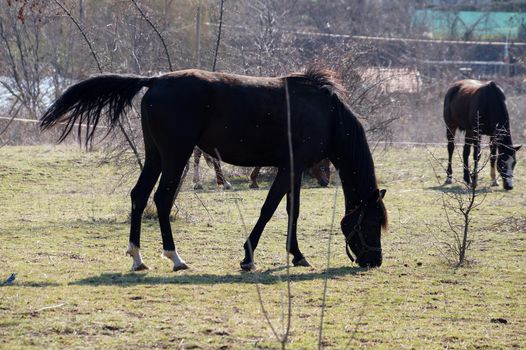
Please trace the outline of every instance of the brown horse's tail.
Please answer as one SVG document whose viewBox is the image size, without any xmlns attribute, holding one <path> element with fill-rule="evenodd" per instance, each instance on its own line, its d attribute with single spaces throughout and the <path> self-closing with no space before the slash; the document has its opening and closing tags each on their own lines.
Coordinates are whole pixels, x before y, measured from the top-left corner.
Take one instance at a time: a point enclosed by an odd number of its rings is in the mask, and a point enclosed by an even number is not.
<svg viewBox="0 0 526 350">
<path fill-rule="evenodd" d="M 460 88 L 460 85 L 455 85 L 449 89 L 446 94 L 444 98 L 444 105 L 443 116 L 444 120 L 446 123 L 448 126 L 448 122 L 451 118 L 451 111 L 450 107 L 451 105 L 451 101 L 455 95 L 456 95 Z"/>
<path fill-rule="evenodd" d="M 40 119 L 40 126 L 43 131 L 59 124 L 64 124 L 64 128 L 58 142 L 63 141 L 70 133 L 77 122 L 79 139 L 82 135 L 82 127 L 85 128 L 85 140 L 86 144 L 92 139 L 96 128 L 100 120 L 101 114 L 106 113 L 109 126 L 109 130 L 113 129 L 117 124 L 121 115 L 130 107 L 134 96 L 139 92 L 142 87 L 149 87 L 155 78 L 128 75 L 104 74 L 87 79 L 68 88 L 49 108 Z"/>
</svg>

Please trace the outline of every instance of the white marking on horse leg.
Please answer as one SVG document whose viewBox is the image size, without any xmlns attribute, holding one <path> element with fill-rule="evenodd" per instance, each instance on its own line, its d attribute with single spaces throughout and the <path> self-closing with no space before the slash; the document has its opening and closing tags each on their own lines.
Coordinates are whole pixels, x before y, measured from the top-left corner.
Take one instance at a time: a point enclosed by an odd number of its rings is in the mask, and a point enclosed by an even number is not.
<svg viewBox="0 0 526 350">
<path fill-rule="evenodd" d="M 133 260 L 132 269 L 134 271 L 146 270 L 149 269 L 144 263 L 140 252 L 140 249 L 131 242 L 130 241 L 126 254 L 132 257 Z"/>
<path fill-rule="evenodd" d="M 490 172 L 491 182 L 491 186 L 498 186 L 498 182 L 496 178 L 496 175 L 495 164 L 494 164 L 490 166 Z"/>
<path fill-rule="evenodd" d="M 189 269 L 185 262 L 179 255 L 176 248 L 172 251 L 166 251 L 166 249 L 163 253 L 163 256 L 171 260 L 174 264 L 173 270 L 176 271 L 185 269 Z"/>
</svg>

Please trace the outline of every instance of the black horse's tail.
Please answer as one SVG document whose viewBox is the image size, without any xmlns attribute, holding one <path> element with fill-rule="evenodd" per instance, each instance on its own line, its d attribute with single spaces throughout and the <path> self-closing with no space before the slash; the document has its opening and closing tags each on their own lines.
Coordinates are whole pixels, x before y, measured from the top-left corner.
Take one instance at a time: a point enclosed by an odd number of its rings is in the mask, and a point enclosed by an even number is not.
<svg viewBox="0 0 526 350">
<path fill-rule="evenodd" d="M 134 96 L 139 92 L 142 87 L 150 87 L 155 78 L 128 75 L 104 74 L 87 79 L 68 88 L 50 107 L 40 119 L 40 126 L 43 131 L 61 123 L 65 125 L 58 142 L 63 141 L 70 133 L 77 122 L 79 139 L 82 135 L 82 127 L 85 127 L 85 140 L 86 144 L 92 139 L 96 128 L 100 120 L 101 114 L 106 113 L 109 126 L 109 130 L 113 129 L 117 124 L 121 115 L 125 113 L 130 106 Z"/>
</svg>

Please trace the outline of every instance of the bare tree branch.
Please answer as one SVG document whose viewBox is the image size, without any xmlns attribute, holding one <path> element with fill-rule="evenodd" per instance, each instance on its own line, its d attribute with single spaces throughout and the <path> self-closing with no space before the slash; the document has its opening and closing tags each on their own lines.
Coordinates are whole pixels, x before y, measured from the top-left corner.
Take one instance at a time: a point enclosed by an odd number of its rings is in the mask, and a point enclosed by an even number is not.
<svg viewBox="0 0 526 350">
<path fill-rule="evenodd" d="M 102 75 L 103 71 L 100 62 L 91 43 L 82 27 L 78 21 L 74 17 L 66 7 L 58 0 L 53 0 L 67 15 L 75 25 L 80 32 L 88 46 L 93 57 L 97 65 L 99 71 Z M 135 156 L 138 166 L 142 170 L 143 166 L 141 158 L 136 145 L 134 141 L 128 134 L 124 128 L 120 119 L 119 118 L 118 123 L 120 131 L 122 132 L 127 142 Z"/>
<path fill-rule="evenodd" d="M 318 335 L 318 349 L 321 350 L 322 348 L 323 327 L 324 323 L 324 317 L 326 306 L 327 289 L 328 283 L 330 264 L 331 248 L 332 238 L 334 227 L 336 211 L 337 197 L 339 190 L 339 181 L 336 182 L 334 197 L 333 195 L 333 207 L 332 211 L 331 224 L 328 237 L 327 249 L 326 268 L 323 285 L 322 302 L 320 318 L 319 330 Z"/>
<path fill-rule="evenodd" d="M 218 33 L 217 37 L 215 50 L 213 63 L 212 67 L 212 71 L 216 71 L 216 66 L 217 62 L 218 52 L 220 44 L 222 30 L 223 20 L 224 4 L 224 0 L 221 0 L 220 5 L 220 13 L 219 22 Z"/>
<path fill-rule="evenodd" d="M 60 1 L 56 0 L 53 1 L 67 14 L 67 15 L 72 21 L 78 29 L 88 46 L 89 46 L 90 52 L 96 63 L 99 71 L 101 74 L 103 71 L 100 62 L 91 43 L 80 24 L 70 12 Z"/>
<path fill-rule="evenodd" d="M 157 28 L 147 16 L 139 6 L 136 1 L 137 0 L 131 0 L 141 15 L 144 19 L 152 28 L 155 32 L 159 38 L 164 48 L 166 57 L 167 57 L 169 68 L 170 71 L 174 71 L 170 56 L 167 46 L 163 37 Z"/>
</svg>

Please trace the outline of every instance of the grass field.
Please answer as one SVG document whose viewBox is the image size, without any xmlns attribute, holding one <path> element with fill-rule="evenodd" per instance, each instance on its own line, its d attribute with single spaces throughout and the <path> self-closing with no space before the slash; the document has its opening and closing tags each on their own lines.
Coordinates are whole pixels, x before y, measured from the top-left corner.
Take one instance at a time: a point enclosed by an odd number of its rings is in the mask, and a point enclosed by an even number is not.
<svg viewBox="0 0 526 350">
<path fill-rule="evenodd" d="M 0 287 L 0 348 L 136 348 L 219 349 L 280 348 L 263 316 L 256 292 L 256 282 L 260 285 L 266 308 L 275 327 L 281 331 L 287 291 L 285 261 L 286 212 L 283 203 L 264 233 L 256 254 L 257 273 L 242 273 L 239 268 L 245 234 L 235 202 L 240 204 L 244 221 L 250 226 L 255 223 L 269 183 L 263 183 L 262 190 L 248 190 L 248 181 L 243 178 L 235 179 L 236 191 L 216 191 L 209 176 L 208 190 L 197 194 L 185 187 L 176 203 L 179 209 L 173 224 L 179 251 L 190 267 L 188 271 L 172 272 L 170 261 L 160 258 L 161 244 L 157 221 L 143 221 L 142 249 L 146 264 L 152 269 L 143 273 L 130 273 L 131 259 L 125 256 L 128 238 L 129 191 L 135 178 L 127 179 L 98 152 L 86 153 L 74 147 L 35 147 L 5 147 L 0 149 L 0 274 L 1 281 L 15 271 L 18 277 L 12 285 Z M 338 223 L 343 213 L 341 190 L 338 197 L 336 232 L 332 236 L 326 310 L 322 346 L 327 349 L 362 348 L 399 349 L 526 349 L 526 160 L 523 152 L 519 154 L 514 190 L 490 189 L 482 206 L 472 216 L 473 243 L 467 266 L 458 269 L 446 262 L 437 247 L 446 223 L 441 206 L 442 190 L 430 165 L 432 158 L 427 150 L 419 148 L 375 151 L 377 172 L 381 187 L 387 188 L 386 203 L 390 217 L 390 231 L 383 237 L 384 263 L 380 269 L 366 270 L 353 265 L 346 256 Z M 335 185 L 321 190 L 308 181 L 303 189 L 299 229 L 300 246 L 313 268 L 291 268 L 292 320 L 288 349 L 316 349 Z M 445 148 L 431 150 L 441 161 L 445 159 Z M 482 174 L 480 183 L 485 186 L 489 181 L 489 169 Z M 455 175 L 461 178 L 458 166 Z"/>
</svg>

